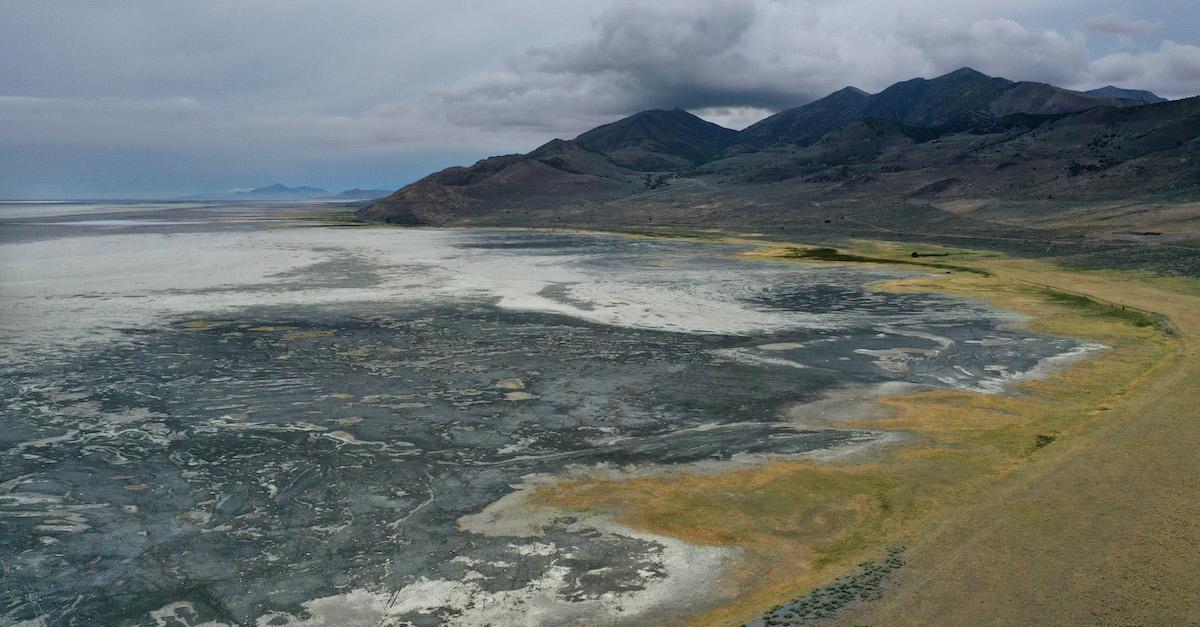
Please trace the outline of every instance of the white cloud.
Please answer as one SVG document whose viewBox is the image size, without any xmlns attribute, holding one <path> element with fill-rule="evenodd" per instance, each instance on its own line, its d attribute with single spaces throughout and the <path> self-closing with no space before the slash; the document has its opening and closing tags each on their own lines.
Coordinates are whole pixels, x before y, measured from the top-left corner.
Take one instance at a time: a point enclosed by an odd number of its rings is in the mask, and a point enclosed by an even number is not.
<svg viewBox="0 0 1200 627">
<path fill-rule="evenodd" d="M 848 15 L 841 4 L 818 2 L 787 3 L 768 0 L 723 0 L 699 3 L 674 1 L 653 3 L 619 2 L 598 16 L 587 36 L 561 46 L 532 48 L 511 58 L 505 70 L 477 74 L 430 95 L 455 123 L 478 128 L 506 125 L 568 136 L 615 117 L 643 109 L 681 107 L 706 113 L 736 126 L 763 112 L 799 105 L 851 84 L 876 92 L 895 81 L 921 75 L 930 77 L 965 66 L 1016 79 L 1074 83 L 1087 73 L 1088 57 L 1084 35 L 1028 29 L 1012 19 L 899 18 L 885 24 Z M 853 0 L 864 7 L 873 3 Z"/>
<path fill-rule="evenodd" d="M 1160 28 L 1161 22 L 1138 19 L 1130 19 L 1116 13 L 1111 12 L 1088 18 L 1086 25 L 1089 31 L 1126 36 L 1137 36 L 1146 35 Z"/>
<path fill-rule="evenodd" d="M 1165 40 L 1158 49 L 1139 53 L 1118 53 L 1105 56 L 1092 63 L 1090 69 L 1091 81 L 1097 84 L 1109 83 L 1124 86 L 1148 89 L 1166 97 L 1187 97 L 1200 94 L 1200 47 Z"/>
<path fill-rule="evenodd" d="M 1053 30 L 1033 31 L 1010 19 L 987 19 L 970 22 L 952 19 L 931 20 L 905 20 L 899 29 L 898 43 L 909 48 L 931 68 L 942 71 L 968 66 L 983 72 L 1016 80 L 1033 80 L 1058 83 L 1075 81 L 1088 63 L 1085 39 L 1080 35 L 1065 35 Z"/>
<path fill-rule="evenodd" d="M 706 107 L 689 111 L 704 119 L 730 129 L 741 130 L 775 113 L 771 110 L 758 107 Z"/>
</svg>

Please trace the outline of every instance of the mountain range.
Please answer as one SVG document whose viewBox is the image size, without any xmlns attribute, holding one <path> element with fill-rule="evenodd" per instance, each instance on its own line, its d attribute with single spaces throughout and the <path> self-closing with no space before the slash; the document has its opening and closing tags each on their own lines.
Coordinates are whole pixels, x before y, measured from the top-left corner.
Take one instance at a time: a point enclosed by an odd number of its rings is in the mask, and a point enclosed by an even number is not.
<svg viewBox="0 0 1200 627">
<path fill-rule="evenodd" d="M 394 223 L 609 227 L 639 224 L 734 227 L 789 227 L 839 224 L 850 220 L 884 229 L 915 226 L 982 232 L 1067 221 L 1069 226 L 1092 225 L 1110 235 L 1167 231 L 1184 224 L 1187 232 L 1165 236 L 1200 237 L 1196 210 L 1166 218 L 1155 211 L 1122 213 L 1114 207 L 1150 202 L 1173 203 L 1200 201 L 1200 97 L 1168 102 L 1149 92 L 1108 87 L 1082 93 L 1042 83 L 1014 81 L 963 68 L 940 77 L 902 81 L 874 95 L 850 86 L 813 102 L 779 112 L 739 132 L 717 126 L 680 109 L 644 111 L 567 140 L 555 139 L 528 153 L 487 158 L 467 167 L 452 167 L 428 176 L 358 210 L 359 219 Z"/>
</svg>

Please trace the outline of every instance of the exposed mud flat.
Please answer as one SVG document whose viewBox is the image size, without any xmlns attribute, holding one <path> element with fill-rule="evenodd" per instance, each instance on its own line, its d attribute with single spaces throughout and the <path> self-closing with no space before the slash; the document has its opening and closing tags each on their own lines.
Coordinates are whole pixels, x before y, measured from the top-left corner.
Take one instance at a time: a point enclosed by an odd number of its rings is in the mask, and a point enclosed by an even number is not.
<svg viewBox="0 0 1200 627">
<path fill-rule="evenodd" d="M 605 518 L 528 509 L 521 491 L 564 473 L 710 472 L 781 457 L 859 455 L 895 436 L 837 428 L 838 422 L 870 410 L 869 395 L 910 385 L 991 391 L 1094 348 L 1021 330 L 1018 319 L 960 299 L 873 290 L 872 283 L 909 274 L 880 268 L 785 265 L 731 259 L 735 246 L 569 234 L 328 228 L 272 228 L 269 221 L 226 223 L 230 208 L 119 208 L 108 214 L 88 205 L 72 225 L 49 226 L 43 208 L 3 223 L 13 236 L 0 245 L 0 345 L 4 433 L 0 435 L 0 557 L 4 562 L 0 623 L 42 618 L 67 624 L 245 623 L 356 624 L 630 624 L 721 601 L 720 570 L 736 553 L 634 531 Z"/>
</svg>

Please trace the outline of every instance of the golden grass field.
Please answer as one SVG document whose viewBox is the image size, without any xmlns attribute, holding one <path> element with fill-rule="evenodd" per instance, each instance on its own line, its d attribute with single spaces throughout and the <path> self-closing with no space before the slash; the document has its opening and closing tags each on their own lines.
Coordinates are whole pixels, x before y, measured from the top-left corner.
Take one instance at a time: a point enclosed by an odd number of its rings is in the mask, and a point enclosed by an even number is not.
<svg viewBox="0 0 1200 627">
<path fill-rule="evenodd" d="M 957 391 L 925 391 L 880 399 L 889 416 L 846 425 L 907 432 L 909 439 L 866 460 L 782 462 L 713 475 L 662 474 L 629 479 L 576 480 L 540 489 L 532 498 L 537 504 L 610 513 L 626 525 L 699 543 L 737 548 L 743 556 L 726 575 L 732 601 L 687 618 L 691 625 L 736 625 L 762 615 L 766 609 L 823 585 L 897 546 L 905 546 L 905 561 L 882 598 L 846 607 L 834 620 L 850 625 L 1200 624 L 1200 288 L 1200 282 L 1111 271 L 1069 271 L 1041 262 L 959 251 L 938 275 L 881 284 L 880 289 L 938 291 L 984 300 L 997 307 L 1027 314 L 1033 329 L 1105 343 L 1113 348 L 1044 379 L 1022 383 L 1015 395 L 988 395 Z M 911 262 L 910 247 L 865 241 L 849 252 L 863 262 Z M 814 263 L 804 248 L 774 244 L 746 254 L 790 263 Z M 943 258 L 921 259 L 936 267 Z"/>
</svg>

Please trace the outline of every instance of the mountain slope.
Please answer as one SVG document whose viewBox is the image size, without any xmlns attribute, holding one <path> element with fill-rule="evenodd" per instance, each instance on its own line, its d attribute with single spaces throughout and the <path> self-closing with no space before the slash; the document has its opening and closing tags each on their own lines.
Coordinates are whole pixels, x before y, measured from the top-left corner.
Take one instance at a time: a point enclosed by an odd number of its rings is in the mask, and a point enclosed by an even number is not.
<svg viewBox="0 0 1200 627">
<path fill-rule="evenodd" d="M 1042 83 L 1028 82 L 1020 82 L 1014 84 L 989 103 L 988 110 L 991 115 L 998 118 L 1016 114 L 1053 115 L 1081 111 L 1096 107 L 1117 107 L 1136 106 L 1143 103 L 1133 100 L 1112 97 L 1095 93 L 1073 91 Z"/>
<path fill-rule="evenodd" d="M 452 167 L 426 177 L 359 211 L 359 218 L 399 224 L 443 223 L 458 220 L 469 220 L 476 216 L 495 212 L 522 213 L 529 210 L 611 199 L 633 192 L 644 185 L 637 172 L 615 165 L 603 154 L 587 150 L 574 141 L 554 140 L 528 154 L 500 156 L 482 160 L 469 167 Z"/>
<path fill-rule="evenodd" d="M 850 193 L 897 199 L 1023 198 L 1027 199 L 1066 198 L 1089 200 L 1135 196 L 1200 195 L 1200 138 L 1200 97 L 1188 100 L 1134 107 L 1099 107 L 1069 114 L 1009 116 L 988 127 L 985 132 L 973 128 L 965 132 L 915 128 L 877 120 L 853 123 L 831 132 L 812 145 L 792 151 L 784 158 L 728 177 L 729 183 L 764 182 L 802 186 L 809 183 L 821 185 L 804 190 L 806 194 L 845 199 Z"/>
</svg>

